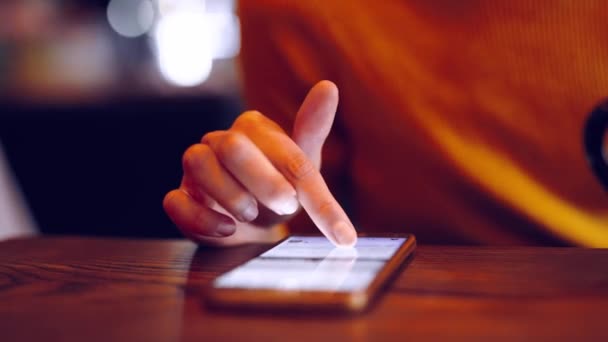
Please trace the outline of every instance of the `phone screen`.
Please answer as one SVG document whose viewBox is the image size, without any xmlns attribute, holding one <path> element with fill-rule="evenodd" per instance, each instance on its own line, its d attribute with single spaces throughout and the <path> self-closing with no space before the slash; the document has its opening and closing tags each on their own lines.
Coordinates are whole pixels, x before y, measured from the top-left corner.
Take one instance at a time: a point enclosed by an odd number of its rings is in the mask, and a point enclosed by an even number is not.
<svg viewBox="0 0 608 342">
<path fill-rule="evenodd" d="M 265 289 L 291 291 L 315 291 L 350 292 L 364 290 L 373 281 L 377 274 L 406 241 L 406 237 L 360 237 L 354 247 L 336 247 L 324 237 L 292 236 L 273 248 L 244 264 L 222 275 L 215 280 L 214 287 L 219 288 L 252 289 Z"/>
</svg>

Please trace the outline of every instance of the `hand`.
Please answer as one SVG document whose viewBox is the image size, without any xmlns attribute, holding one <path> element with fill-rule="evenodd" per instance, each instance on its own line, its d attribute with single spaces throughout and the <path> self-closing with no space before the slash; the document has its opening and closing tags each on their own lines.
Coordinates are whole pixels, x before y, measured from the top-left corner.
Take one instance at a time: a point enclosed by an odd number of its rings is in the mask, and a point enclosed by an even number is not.
<svg viewBox="0 0 608 342">
<path fill-rule="evenodd" d="M 249 111 L 240 115 L 229 130 L 212 132 L 205 135 L 200 144 L 196 144 L 187 149 L 183 157 L 184 174 L 180 188 L 167 193 L 163 203 L 166 212 L 186 236 L 194 240 L 221 244 L 226 237 L 239 236 L 238 241 L 258 240 L 260 232 L 287 220 L 302 206 L 321 232 L 336 245 L 350 246 L 356 242 L 356 232 L 348 217 L 332 195 L 319 171 L 321 162 L 321 149 L 331 129 L 338 103 L 338 91 L 335 85 L 328 81 L 322 81 L 312 88 L 297 113 L 292 136 L 288 136 L 276 123 L 256 111 Z M 276 234 L 276 230 L 270 229 L 268 234 Z"/>
</svg>

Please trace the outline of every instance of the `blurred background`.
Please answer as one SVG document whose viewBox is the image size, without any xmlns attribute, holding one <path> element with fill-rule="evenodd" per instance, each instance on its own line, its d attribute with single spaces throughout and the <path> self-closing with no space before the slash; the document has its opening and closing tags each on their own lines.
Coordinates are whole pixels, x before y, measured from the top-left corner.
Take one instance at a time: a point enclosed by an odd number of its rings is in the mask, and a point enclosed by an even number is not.
<svg viewBox="0 0 608 342">
<path fill-rule="evenodd" d="M 42 233 L 163 237 L 180 236 L 162 210 L 162 198 L 167 191 L 178 186 L 181 176 L 181 153 L 208 131 L 226 128 L 241 111 L 239 74 L 236 61 L 240 44 L 239 25 L 234 0 L 1 0 L 0 5 L 0 140 L 13 184 L 17 184 L 32 215 L 34 224 Z"/>
</svg>

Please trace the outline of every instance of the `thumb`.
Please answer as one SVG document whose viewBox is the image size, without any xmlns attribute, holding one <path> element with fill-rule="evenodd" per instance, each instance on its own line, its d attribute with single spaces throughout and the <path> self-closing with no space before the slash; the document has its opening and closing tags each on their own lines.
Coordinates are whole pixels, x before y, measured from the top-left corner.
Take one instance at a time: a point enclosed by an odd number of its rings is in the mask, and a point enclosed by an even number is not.
<svg viewBox="0 0 608 342">
<path fill-rule="evenodd" d="M 337 108 L 339 99 L 337 86 L 332 81 L 320 81 L 311 89 L 302 104 L 297 114 L 293 129 L 292 138 L 296 143 L 316 165 L 319 169 L 321 158 L 321 151 L 324 143 L 329 134 L 333 123 Z"/>
</svg>

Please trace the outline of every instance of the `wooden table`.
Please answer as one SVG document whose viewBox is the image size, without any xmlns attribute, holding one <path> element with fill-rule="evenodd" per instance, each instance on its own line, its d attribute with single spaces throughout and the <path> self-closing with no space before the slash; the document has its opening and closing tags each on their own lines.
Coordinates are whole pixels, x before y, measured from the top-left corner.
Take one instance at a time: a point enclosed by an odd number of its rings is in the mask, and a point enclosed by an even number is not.
<svg viewBox="0 0 608 342">
<path fill-rule="evenodd" d="M 250 314 L 208 311 L 201 303 L 199 289 L 220 273 L 264 250 L 268 246 L 254 245 L 228 249 L 203 248 L 182 240 L 167 241 L 94 239 L 70 237 L 47 237 L 0 242 L 0 341 L 108 341 L 115 340 L 170 341 L 182 340 L 205 341 L 224 339 L 335 341 L 348 340 L 471 340 L 608 340 L 608 251 L 572 248 L 464 247 L 419 246 L 414 259 L 371 310 L 359 316 Z"/>
</svg>

